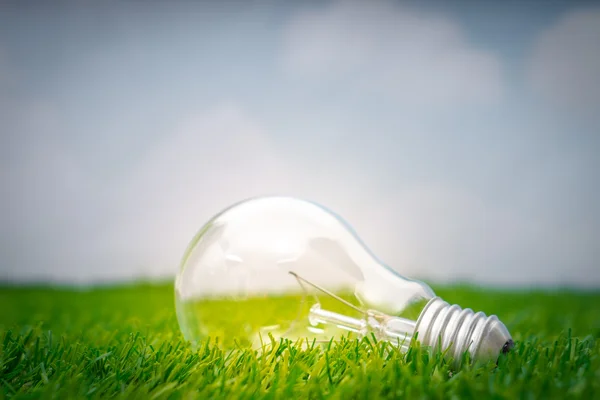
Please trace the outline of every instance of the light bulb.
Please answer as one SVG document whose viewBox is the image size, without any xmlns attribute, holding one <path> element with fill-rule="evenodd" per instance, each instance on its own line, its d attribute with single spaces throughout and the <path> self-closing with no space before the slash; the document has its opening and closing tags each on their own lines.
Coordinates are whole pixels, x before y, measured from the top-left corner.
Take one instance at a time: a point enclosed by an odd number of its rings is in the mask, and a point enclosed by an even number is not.
<svg viewBox="0 0 600 400">
<path fill-rule="evenodd" d="M 504 324 L 496 317 L 451 305 L 439 298 L 427 284 L 404 277 L 378 260 L 366 247 L 346 222 L 334 213 L 312 202 L 289 197 L 259 197 L 240 202 L 222 211 L 205 224 L 192 240 L 185 252 L 175 283 L 176 310 L 179 324 L 185 339 L 196 345 L 208 337 L 217 338 L 223 346 L 234 345 L 258 346 L 269 341 L 268 337 L 327 342 L 342 335 L 354 337 L 374 334 L 377 339 L 389 341 L 406 351 L 416 336 L 422 345 L 443 350 L 458 363 L 465 351 L 469 352 L 472 360 L 487 360 L 509 350 L 513 342 Z"/>
</svg>

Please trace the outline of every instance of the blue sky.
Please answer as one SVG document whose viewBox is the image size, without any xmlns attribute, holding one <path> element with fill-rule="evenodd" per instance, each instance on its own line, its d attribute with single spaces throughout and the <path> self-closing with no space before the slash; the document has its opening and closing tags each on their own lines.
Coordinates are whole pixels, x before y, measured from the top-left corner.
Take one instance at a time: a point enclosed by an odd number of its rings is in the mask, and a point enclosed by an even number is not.
<svg viewBox="0 0 600 400">
<path fill-rule="evenodd" d="M 4 194 L 0 209 L 0 279 L 81 283 L 173 275 L 187 243 L 204 222 L 221 209 L 244 198 L 266 194 L 291 194 L 320 202 L 346 218 L 373 251 L 389 265 L 406 274 L 436 281 L 466 280 L 494 285 L 600 285 L 600 53 L 600 6 L 585 2 L 407 2 L 375 1 L 218 3 L 147 3 L 81 2 L 0 5 L 0 185 Z"/>
</svg>

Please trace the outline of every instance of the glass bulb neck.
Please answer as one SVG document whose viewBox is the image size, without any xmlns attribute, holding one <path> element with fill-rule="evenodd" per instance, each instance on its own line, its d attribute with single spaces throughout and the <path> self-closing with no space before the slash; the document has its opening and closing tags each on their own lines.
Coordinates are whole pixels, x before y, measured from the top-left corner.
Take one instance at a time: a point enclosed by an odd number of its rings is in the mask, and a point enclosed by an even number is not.
<svg viewBox="0 0 600 400">
<path fill-rule="evenodd" d="M 482 312 L 475 312 L 468 308 L 464 309 L 457 305 L 451 305 L 437 296 L 430 300 L 422 311 L 416 323 L 415 332 L 416 339 L 423 345 L 446 352 L 447 357 L 452 357 L 455 365 L 459 365 L 465 352 L 469 353 L 471 360 L 484 362 L 498 358 L 499 354 L 508 352 L 514 345 L 512 338 L 506 327 L 495 315 L 487 316 Z"/>
<path fill-rule="evenodd" d="M 404 350 L 407 350 L 412 340 L 416 325 L 415 321 L 400 317 L 391 316 L 372 310 L 365 311 L 363 318 L 357 318 L 351 317 L 338 313 L 322 309 L 319 302 L 311 307 L 309 321 L 314 327 L 320 324 L 329 325 L 333 325 L 345 330 L 356 333 L 360 336 L 364 336 L 371 333 L 379 340 L 385 340 L 397 345 Z"/>
<path fill-rule="evenodd" d="M 508 352 L 513 346 L 513 341 L 506 327 L 495 315 L 487 316 L 482 312 L 475 312 L 468 308 L 464 309 L 457 305 L 451 305 L 438 297 L 434 297 L 425 306 L 416 322 L 405 318 L 387 315 L 374 310 L 367 310 L 362 318 L 356 318 L 323 309 L 318 302 L 310 308 L 309 323 L 314 326 L 321 324 L 333 326 L 364 336 L 368 334 L 374 334 L 377 339 L 388 341 L 406 351 L 413 340 L 418 340 L 423 346 L 445 352 L 446 357 L 453 358 L 455 366 L 460 365 L 463 356 L 467 351 L 473 361 L 486 361 L 497 358 L 499 354 Z"/>
</svg>

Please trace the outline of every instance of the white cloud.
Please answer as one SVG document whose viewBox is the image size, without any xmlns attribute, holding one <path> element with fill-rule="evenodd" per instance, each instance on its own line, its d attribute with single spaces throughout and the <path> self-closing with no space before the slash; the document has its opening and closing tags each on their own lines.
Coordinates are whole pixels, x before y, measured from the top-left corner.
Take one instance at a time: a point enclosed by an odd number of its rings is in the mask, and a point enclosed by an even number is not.
<svg viewBox="0 0 600 400">
<path fill-rule="evenodd" d="M 393 233 L 395 244 L 393 248 L 385 249 L 384 254 L 390 258 L 391 265 L 401 270 L 405 268 L 409 276 L 427 276 L 436 281 L 458 281 L 479 282 L 496 285 L 549 284 L 597 285 L 600 280 L 600 271 L 595 267 L 597 254 L 592 243 L 594 234 L 579 226 L 565 227 L 559 222 L 561 215 L 540 218 L 517 208 L 496 205 L 484 200 L 475 192 L 443 184 L 428 184 L 411 187 L 389 198 L 382 207 L 394 221 L 395 227 Z"/>
<path fill-rule="evenodd" d="M 98 220 L 102 220 L 100 208 L 103 204 L 102 193 L 75 156 L 66 149 L 63 142 L 57 137 L 57 132 L 64 128 L 50 107 L 32 103 L 29 108 L 22 110 L 4 125 L 9 133 L 3 142 L 7 147 L 5 156 L 0 162 L 0 184 L 4 193 L 0 218 L 0 235 L 2 248 L 1 273 L 3 278 L 18 279 L 54 278 L 69 275 L 70 281 L 94 272 L 81 267 L 88 262 L 88 256 L 84 253 Z"/>
<path fill-rule="evenodd" d="M 81 283 L 107 280 L 130 279 L 142 276 L 168 276 L 174 273 L 187 243 L 204 222 L 225 207 L 248 197 L 271 194 L 289 194 L 316 200 L 366 226 L 376 226 L 364 210 L 365 200 L 375 192 L 366 181 L 355 178 L 352 162 L 337 160 L 334 168 L 292 158 L 271 142 L 273 135 L 236 105 L 222 105 L 205 110 L 185 119 L 182 124 L 149 146 L 140 146 L 145 153 L 134 158 L 135 163 L 121 170 L 120 177 L 108 179 L 94 174 L 85 165 L 86 154 L 80 154 L 61 139 L 59 133 L 65 127 L 47 107 L 34 107 L 28 110 L 29 118 L 17 127 L 28 140 L 7 139 L 13 157 L 2 159 L 0 183 L 9 194 L 0 210 L 0 235 L 2 247 L 0 279 L 42 279 Z M 378 232 L 381 240 L 386 229 L 384 225 Z"/>
<path fill-rule="evenodd" d="M 210 109 L 188 118 L 170 134 L 155 142 L 133 167 L 123 171 L 122 178 L 108 186 L 109 213 L 103 229 L 98 229 L 96 237 L 87 248 L 97 266 L 106 266 L 102 272 L 108 279 L 131 278 L 140 274 L 148 276 L 167 276 L 173 274 L 188 242 L 203 223 L 222 208 L 241 199 L 284 188 L 287 181 L 286 166 L 278 157 L 267 136 L 260 126 L 235 106 L 222 106 Z"/>
<path fill-rule="evenodd" d="M 52 135 L 48 138 L 38 137 L 23 149 L 18 164 L 11 164 L 12 172 L 2 183 L 11 193 L 9 208 L 0 209 L 6 221 L 0 227 L 2 249 L 1 278 L 26 280 L 34 278 L 81 283 L 105 280 L 133 279 L 142 276 L 172 276 L 189 241 L 204 222 L 224 208 L 247 197 L 269 194 L 294 195 L 319 202 L 348 220 L 367 246 L 384 262 L 410 277 L 424 276 L 439 281 L 458 279 L 495 284 L 568 283 L 583 285 L 597 283 L 600 278 L 592 268 L 594 258 L 592 238 L 597 237 L 575 226 L 568 230 L 556 230 L 552 220 L 540 220 L 519 210 L 490 204 L 469 189 L 439 182 L 430 182 L 391 188 L 390 177 L 361 174 L 365 164 L 353 158 L 335 156 L 328 165 L 286 154 L 272 140 L 274 134 L 238 106 L 224 105 L 205 110 L 189 118 L 147 149 L 134 165 L 123 170 L 119 179 L 106 181 L 93 176 L 71 152 Z M 43 126 L 61 126 L 55 119 L 42 110 L 38 119 Z"/>
<path fill-rule="evenodd" d="M 553 219 L 540 219 L 516 208 L 491 204 L 469 189 L 439 182 L 429 182 L 392 189 L 388 177 L 366 176 L 362 173 L 363 164 L 344 157 L 335 158 L 329 165 L 311 163 L 307 158 L 297 159 L 284 152 L 272 140 L 274 134 L 238 106 L 226 105 L 209 109 L 190 118 L 172 135 L 159 142 L 113 191 L 118 208 L 110 228 L 97 242 L 110 257 L 106 264 L 122 264 L 118 270 L 134 273 L 132 265 L 138 265 L 146 274 L 167 275 L 173 272 L 185 247 L 197 229 L 215 213 L 246 197 L 268 194 L 287 194 L 306 198 L 319 202 L 347 219 L 367 246 L 383 261 L 409 277 L 423 276 L 438 281 L 462 280 L 492 284 L 520 284 L 533 282 L 541 284 L 597 282 L 600 277 L 589 271 L 593 259 L 584 232 L 575 227 L 570 232 L 555 230 Z"/>
<path fill-rule="evenodd" d="M 313 163 L 305 158 L 299 160 L 284 152 L 271 141 L 273 135 L 237 105 L 221 105 L 204 111 L 187 119 L 174 134 L 165 137 L 153 147 L 133 169 L 123 177 L 118 187 L 112 188 L 114 209 L 111 225 L 96 242 L 101 248 L 94 250 L 95 254 L 107 253 L 112 260 L 106 265 L 117 263 L 121 265 L 116 271 L 131 273 L 131 265 L 140 265 L 148 275 L 164 275 L 173 273 L 188 242 L 204 222 L 227 206 L 249 197 L 272 194 L 298 196 L 319 202 L 348 217 L 359 228 L 369 228 L 381 246 L 392 241 L 388 233 L 391 227 L 386 220 L 377 221 L 371 218 L 373 199 L 383 197 L 379 183 L 359 178 L 356 169 L 361 167 L 352 160 L 335 159 L 334 166 Z"/>
<path fill-rule="evenodd" d="M 600 8 L 569 13 L 554 26 L 542 33 L 535 43 L 528 70 L 530 83 L 534 91 L 552 104 L 597 111 L 600 99 Z"/>
<path fill-rule="evenodd" d="M 473 48 L 458 25 L 449 19 L 420 13 L 388 1 L 378 1 L 371 2 L 351 1 L 335 1 L 325 10 L 318 8 L 300 13 L 290 22 L 285 35 L 283 65 L 287 72 L 296 76 L 320 77 L 330 82 L 344 78 L 346 84 L 364 89 L 392 95 L 394 99 L 410 103 L 448 106 L 465 102 L 497 101 L 502 96 L 504 82 L 500 60 L 493 53 Z"/>
</svg>

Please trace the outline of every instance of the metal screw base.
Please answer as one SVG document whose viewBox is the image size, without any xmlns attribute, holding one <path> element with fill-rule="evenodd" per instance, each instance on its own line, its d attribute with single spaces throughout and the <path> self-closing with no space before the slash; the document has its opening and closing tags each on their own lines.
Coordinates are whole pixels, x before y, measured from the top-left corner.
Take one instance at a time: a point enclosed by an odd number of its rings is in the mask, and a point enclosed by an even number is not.
<svg viewBox="0 0 600 400">
<path fill-rule="evenodd" d="M 494 315 L 488 317 L 482 312 L 474 313 L 470 308 L 463 309 L 457 305 L 451 305 L 440 298 L 436 297 L 429 301 L 421 313 L 417 321 L 415 331 L 418 335 L 417 339 L 425 346 L 429 346 L 443 351 L 448 350 L 446 355 L 454 360 L 454 364 L 458 367 L 465 351 L 469 351 L 472 361 L 487 361 L 497 359 L 500 353 L 505 353 L 513 347 L 512 338 L 505 325 Z"/>
</svg>

